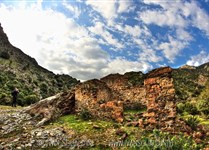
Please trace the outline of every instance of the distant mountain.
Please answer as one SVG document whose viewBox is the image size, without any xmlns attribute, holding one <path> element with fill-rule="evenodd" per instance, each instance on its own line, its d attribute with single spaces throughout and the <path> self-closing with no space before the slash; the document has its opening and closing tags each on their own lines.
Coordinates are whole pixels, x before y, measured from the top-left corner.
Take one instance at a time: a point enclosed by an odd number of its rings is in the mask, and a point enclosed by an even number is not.
<svg viewBox="0 0 209 150">
<path fill-rule="evenodd" d="M 68 75 L 57 75 L 50 71 L 38 65 L 35 59 L 29 56 L 24 53 L 19 49 L 13 46 L 9 41 L 7 36 L 4 32 L 0 23 L 0 104 L 9 104 L 11 100 L 11 90 L 15 87 L 19 88 L 20 91 L 18 103 L 22 105 L 27 105 L 35 102 L 39 100 L 56 94 L 57 93 L 70 88 L 80 82 Z"/>
</svg>

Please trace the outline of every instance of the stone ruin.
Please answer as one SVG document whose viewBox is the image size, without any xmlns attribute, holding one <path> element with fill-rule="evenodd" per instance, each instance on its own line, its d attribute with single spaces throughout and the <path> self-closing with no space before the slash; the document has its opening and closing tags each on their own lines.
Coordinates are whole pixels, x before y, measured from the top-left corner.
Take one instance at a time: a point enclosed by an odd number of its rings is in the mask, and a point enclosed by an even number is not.
<svg viewBox="0 0 209 150">
<path fill-rule="evenodd" d="M 176 107 L 175 94 L 175 90 L 172 75 L 171 77 L 172 69 L 169 67 L 163 67 L 154 70 L 148 73 L 146 79 L 144 80 L 144 84 L 146 91 L 147 111 L 143 114 L 143 118 L 139 120 L 139 126 L 148 130 L 151 130 L 155 128 L 160 129 L 164 131 L 174 132 L 181 131 L 191 131 L 191 130 L 184 122 L 179 120 L 177 117 Z"/>
<path fill-rule="evenodd" d="M 107 119 L 114 120 L 118 122 L 123 122 L 124 118 L 123 117 L 124 105 L 128 105 L 127 100 L 133 99 L 132 103 L 133 105 L 137 99 L 141 103 L 146 105 L 147 111 L 142 114 L 141 118 L 138 122 L 140 127 L 147 130 L 151 130 L 155 128 L 171 132 L 180 131 L 187 131 L 191 130 L 185 123 L 177 118 L 176 106 L 175 97 L 175 90 L 171 73 L 172 73 L 172 69 L 169 67 L 164 67 L 153 70 L 145 75 L 144 83 L 143 87 L 141 86 L 135 86 L 129 87 L 127 84 L 128 80 L 124 76 L 120 75 L 111 75 L 101 79 L 102 80 L 95 79 L 84 82 L 77 85 L 75 89 L 75 109 L 76 113 L 80 113 L 84 110 L 88 111 L 92 116 L 94 118 Z M 130 92 L 126 92 L 129 88 Z"/>
<path fill-rule="evenodd" d="M 171 132 L 186 131 L 190 130 L 188 126 L 186 126 L 184 122 L 179 120 L 177 117 L 175 99 L 175 90 L 171 74 L 172 70 L 170 67 L 162 67 L 154 70 L 145 75 L 144 85 L 130 86 L 127 84 L 129 80 L 122 80 L 125 78 L 121 76 L 120 83 L 115 84 L 116 80 L 111 81 L 117 77 L 112 76 L 105 78 L 101 80 L 95 79 L 91 80 L 78 84 L 75 88 L 68 91 L 42 101 L 34 105 L 30 106 L 27 110 L 30 114 L 41 117 L 40 125 L 47 121 L 54 119 L 62 115 L 72 113 L 82 113 L 82 111 L 87 111 L 94 118 L 109 120 L 114 120 L 118 122 L 123 122 L 124 118 L 123 114 L 125 106 L 131 103 L 127 102 L 133 99 L 132 104 L 139 103 L 145 104 L 147 106 L 147 110 L 141 117 L 138 122 L 139 126 L 144 129 L 151 130 L 155 128 Z"/>
<path fill-rule="evenodd" d="M 76 103 L 75 108 L 77 113 L 82 113 L 82 111 L 88 111 L 91 115 L 91 116 L 95 118 L 106 119 L 112 119 L 118 122 L 122 122 L 123 120 L 123 104 L 118 98 L 105 83 L 99 80 L 95 79 L 93 79 L 80 84 L 75 88 L 75 97 Z"/>
</svg>

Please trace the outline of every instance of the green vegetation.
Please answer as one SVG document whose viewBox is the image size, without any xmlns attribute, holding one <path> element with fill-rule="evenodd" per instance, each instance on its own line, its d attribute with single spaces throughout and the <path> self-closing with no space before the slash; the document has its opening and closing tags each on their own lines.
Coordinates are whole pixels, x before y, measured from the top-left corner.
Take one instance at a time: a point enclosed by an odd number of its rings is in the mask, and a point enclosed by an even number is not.
<svg viewBox="0 0 209 150">
<path fill-rule="evenodd" d="M 110 122 L 98 120 L 93 120 L 91 119 L 87 121 L 81 119 L 75 115 L 68 115 L 61 117 L 52 124 L 48 126 L 50 127 L 57 126 L 61 126 L 65 128 L 70 134 L 75 133 L 71 140 L 77 139 L 81 137 L 88 137 L 88 139 L 92 140 L 94 144 L 91 146 L 85 148 L 88 149 L 93 149 L 97 150 L 104 149 L 112 149 L 135 150 L 151 150 L 156 149 L 165 150 L 169 149 L 170 150 L 176 150 L 180 149 L 185 150 L 199 150 L 205 146 L 201 144 L 196 144 L 191 137 L 181 134 L 177 135 L 174 135 L 157 130 L 149 131 L 145 131 L 140 129 L 139 127 L 127 126 L 113 122 Z M 125 139 L 121 139 L 124 135 L 128 135 Z M 131 111 L 130 113 L 136 113 Z"/>
<path fill-rule="evenodd" d="M 0 53 L 0 57 L 6 59 L 10 59 L 10 56 L 8 52 L 4 51 Z"/>
<path fill-rule="evenodd" d="M 0 104 L 10 105 L 11 101 L 11 92 L 16 86 L 20 91 L 18 99 L 18 105 L 23 105 L 21 106 L 29 105 L 36 102 L 41 99 L 54 95 L 64 90 L 69 89 L 75 85 L 80 82 L 73 78 L 68 75 L 57 75 L 53 73 L 38 65 L 35 59 L 25 54 L 19 49 L 12 46 L 9 42 L 7 36 L 3 32 L 1 28 L 0 51 Z"/>
<path fill-rule="evenodd" d="M 6 105 L 10 105 L 12 97 L 11 98 L 11 93 L 15 86 L 16 87 L 20 90 L 20 92 L 18 98 L 18 102 L 17 100 L 18 105 L 24 106 L 32 104 L 40 100 L 41 99 L 54 95 L 64 90 L 69 89 L 73 86 L 77 84 L 78 82 L 77 80 L 67 75 L 56 75 L 51 72 L 48 71 L 43 69 L 39 66 L 34 65 L 30 63 L 26 63 L 26 65 L 24 64 L 24 60 L 21 64 L 11 58 L 8 60 L 2 59 L 0 56 L 0 86 L 1 84 L 0 91 L 0 104 Z"/>
<path fill-rule="evenodd" d="M 144 74 L 141 72 L 129 72 L 124 74 L 126 76 L 127 76 L 129 82 L 128 83 L 132 86 L 140 85 L 138 86 L 140 86 L 144 84 Z"/>
<path fill-rule="evenodd" d="M 205 87 L 199 84 L 198 83 L 198 78 L 202 70 L 198 69 L 192 70 L 194 69 L 177 69 L 173 71 L 172 76 L 174 79 L 174 83 L 176 91 L 177 97 L 178 95 L 178 100 L 186 100 L 190 98 L 199 96 L 199 95 L 204 88 Z"/>
<path fill-rule="evenodd" d="M 188 125 L 194 130 L 196 130 L 197 127 L 200 122 L 198 118 L 199 117 L 193 116 L 189 116 L 185 121 L 187 125 Z"/>
<path fill-rule="evenodd" d="M 195 104 L 194 104 L 190 102 L 187 102 L 183 103 L 178 103 L 177 106 L 177 111 L 180 113 L 184 113 L 194 115 L 198 114 L 199 112 Z"/>
<path fill-rule="evenodd" d="M 92 118 L 92 116 L 90 112 L 86 109 L 82 109 L 79 113 L 79 117 L 83 120 L 88 120 Z"/>
</svg>

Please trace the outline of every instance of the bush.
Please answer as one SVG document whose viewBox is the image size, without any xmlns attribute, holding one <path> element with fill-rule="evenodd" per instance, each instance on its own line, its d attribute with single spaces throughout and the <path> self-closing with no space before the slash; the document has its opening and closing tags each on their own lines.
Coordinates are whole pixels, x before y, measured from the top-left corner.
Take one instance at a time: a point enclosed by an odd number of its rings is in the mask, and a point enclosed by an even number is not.
<svg viewBox="0 0 209 150">
<path fill-rule="evenodd" d="M 10 56 L 8 52 L 4 51 L 0 53 L 0 57 L 6 59 L 10 59 Z"/>
<path fill-rule="evenodd" d="M 40 88 L 40 89 L 43 93 L 47 93 L 48 91 L 48 85 L 45 83 L 41 83 Z"/>
<path fill-rule="evenodd" d="M 0 104 L 4 105 L 8 105 L 11 104 L 11 98 L 5 93 L 0 93 Z"/>
<path fill-rule="evenodd" d="M 86 109 L 82 109 L 79 114 L 79 117 L 83 120 L 88 120 L 92 118 L 92 116 L 90 112 L 88 112 L 90 111 Z"/>
<path fill-rule="evenodd" d="M 198 118 L 195 116 L 191 116 L 185 120 L 186 124 L 192 128 L 194 130 L 196 130 L 197 127 L 200 122 Z"/>
<path fill-rule="evenodd" d="M 198 114 L 198 110 L 196 106 L 193 104 L 189 102 L 184 103 L 186 104 L 182 103 L 177 104 L 177 111 L 180 113 L 186 112 L 192 115 L 194 115 Z"/>
<path fill-rule="evenodd" d="M 185 104 L 181 103 L 178 103 L 177 106 L 177 112 L 179 113 L 183 113 L 184 111 Z"/>
<path fill-rule="evenodd" d="M 205 115 L 209 115 L 209 99 L 204 99 L 206 100 L 200 100 L 197 102 L 197 106 L 198 110 L 199 111 Z"/>
<path fill-rule="evenodd" d="M 24 98 L 24 105 L 30 105 L 37 102 L 39 99 L 37 95 L 33 94 L 34 95 L 29 95 Z"/>
</svg>

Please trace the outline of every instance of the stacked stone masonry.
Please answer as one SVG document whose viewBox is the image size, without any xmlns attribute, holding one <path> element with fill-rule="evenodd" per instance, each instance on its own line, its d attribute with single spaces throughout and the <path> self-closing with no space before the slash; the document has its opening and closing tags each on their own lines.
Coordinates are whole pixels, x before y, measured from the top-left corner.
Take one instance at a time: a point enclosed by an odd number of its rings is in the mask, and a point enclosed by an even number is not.
<svg viewBox="0 0 209 150">
<path fill-rule="evenodd" d="M 143 118 L 139 120 L 139 126 L 148 130 L 151 130 L 155 128 L 170 132 L 174 132 L 181 131 L 190 132 L 191 130 L 184 122 L 179 120 L 177 117 L 176 111 L 175 94 L 175 90 L 173 82 L 173 79 L 171 75 L 172 69 L 169 67 L 161 67 L 163 68 L 156 69 L 152 71 L 147 74 L 147 78 L 144 80 L 144 84 L 146 91 L 147 111 L 143 114 Z"/>
</svg>

